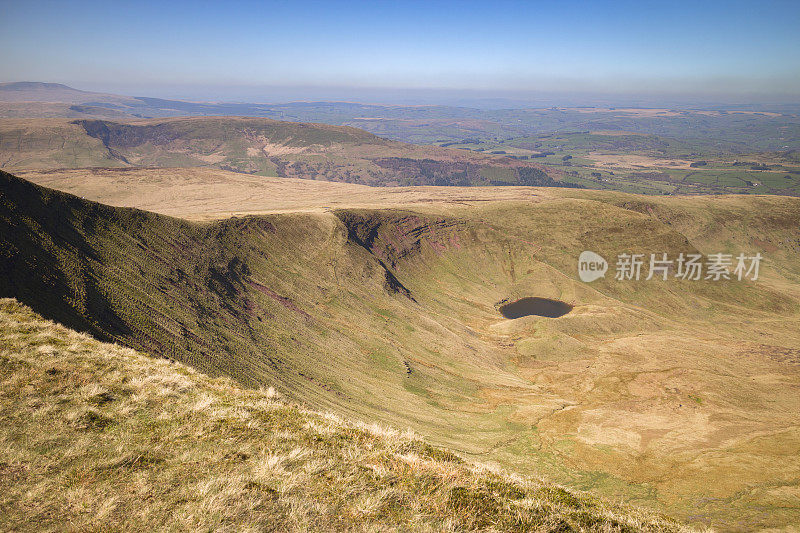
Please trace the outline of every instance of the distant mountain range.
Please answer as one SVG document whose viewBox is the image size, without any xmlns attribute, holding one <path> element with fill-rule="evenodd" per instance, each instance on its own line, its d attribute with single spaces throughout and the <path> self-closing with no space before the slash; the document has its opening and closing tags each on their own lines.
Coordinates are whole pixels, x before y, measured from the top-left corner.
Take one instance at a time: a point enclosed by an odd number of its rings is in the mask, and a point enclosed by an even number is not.
<svg viewBox="0 0 800 533">
<path fill-rule="evenodd" d="M 11 82 L 9 83 L 0 83 L 0 102 L 45 102 L 69 104 L 75 104 L 91 102 L 124 105 L 132 105 L 136 102 L 135 98 L 124 96 L 79 90 L 59 83 L 32 82 Z"/>
<path fill-rule="evenodd" d="M 612 130 L 669 136 L 686 139 L 704 138 L 725 141 L 740 139 L 743 148 L 753 145 L 750 138 L 769 149 L 800 148 L 800 141 L 797 137 L 800 106 L 778 105 L 771 114 L 749 105 L 716 107 L 699 111 L 679 109 L 657 115 L 633 113 L 629 109 L 601 107 L 543 108 L 501 108 L 485 109 L 438 105 L 386 105 L 345 102 L 235 103 L 193 102 L 147 97 L 134 97 L 78 90 L 62 84 L 35 82 L 0 83 L 0 118 L 150 118 L 184 116 L 236 116 L 261 117 L 294 122 L 308 122 L 357 127 L 384 137 L 413 143 L 439 144 L 467 139 L 498 139 L 558 132 Z M 765 144 L 765 132 L 782 131 L 789 134 Z M 733 109 L 748 111 L 746 115 L 729 113 Z"/>
</svg>

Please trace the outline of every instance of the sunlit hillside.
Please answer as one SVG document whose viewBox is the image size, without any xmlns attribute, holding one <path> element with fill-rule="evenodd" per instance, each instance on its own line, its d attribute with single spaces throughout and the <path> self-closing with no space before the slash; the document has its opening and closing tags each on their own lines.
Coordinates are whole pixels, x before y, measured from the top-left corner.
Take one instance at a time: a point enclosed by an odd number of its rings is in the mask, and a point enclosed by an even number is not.
<svg viewBox="0 0 800 533">
<path fill-rule="evenodd" d="M 199 223 L 134 209 L 110 207 L 34 185 L 4 173 L 0 209 L 3 239 L 0 289 L 52 320 L 146 352 L 184 362 L 212 376 L 226 376 L 249 388 L 276 387 L 287 399 L 359 420 L 412 428 L 432 443 L 470 458 L 671 514 L 699 525 L 763 527 L 790 524 L 798 512 L 792 496 L 797 489 L 799 304 L 798 199 L 778 197 L 661 198 L 549 188 L 518 190 L 504 199 L 508 189 L 458 189 L 403 191 L 405 204 L 380 208 L 381 189 L 355 189 L 352 199 L 344 192 L 332 207 L 286 209 L 285 196 L 275 196 L 282 211 Z M 624 252 L 763 254 L 764 262 L 758 281 L 615 280 L 612 275 L 590 284 L 577 281 L 576 258 L 586 249 L 611 259 Z M 500 303 L 531 296 L 555 299 L 572 306 L 565 316 L 505 319 L 498 310 Z"/>
<path fill-rule="evenodd" d="M 357 424 L 285 403 L 271 390 L 245 390 L 229 379 L 211 379 L 183 365 L 95 340 L 47 321 L 12 299 L 0 299 L 0 523 L 9 531 L 67 530 L 138 531 L 168 530 L 283 531 L 372 531 L 390 529 L 422 531 L 457 531 L 476 528 L 497 531 L 690 531 L 677 522 L 542 482 L 467 462 L 450 452 L 433 447 L 412 434 L 373 425 Z"/>
</svg>

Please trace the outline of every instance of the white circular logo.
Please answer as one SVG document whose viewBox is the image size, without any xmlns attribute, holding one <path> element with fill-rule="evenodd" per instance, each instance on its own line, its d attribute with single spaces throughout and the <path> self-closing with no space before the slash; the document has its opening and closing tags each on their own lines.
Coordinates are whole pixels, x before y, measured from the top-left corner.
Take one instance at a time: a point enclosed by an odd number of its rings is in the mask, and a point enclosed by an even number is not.
<svg viewBox="0 0 800 533">
<path fill-rule="evenodd" d="M 608 268 L 608 263 L 603 257 L 596 253 L 591 251 L 585 251 L 580 254 L 578 261 L 578 270 L 579 278 L 584 282 L 591 282 L 605 276 L 605 274 Z"/>
</svg>

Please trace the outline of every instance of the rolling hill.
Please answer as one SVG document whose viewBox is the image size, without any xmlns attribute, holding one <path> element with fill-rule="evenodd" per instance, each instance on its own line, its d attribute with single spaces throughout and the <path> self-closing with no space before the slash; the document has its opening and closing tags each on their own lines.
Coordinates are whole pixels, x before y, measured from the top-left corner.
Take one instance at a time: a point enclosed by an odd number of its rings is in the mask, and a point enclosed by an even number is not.
<svg viewBox="0 0 800 533">
<path fill-rule="evenodd" d="M 209 167 L 265 176 L 294 177 L 375 185 L 509 185 L 572 186 L 558 180 L 559 172 L 550 170 L 550 176 L 537 164 L 508 158 L 430 146 L 417 146 L 381 138 L 362 130 L 349 127 L 282 122 L 268 119 L 223 117 L 161 119 L 128 122 L 52 119 L 22 120 L 10 119 L 0 120 L 0 168 L 24 170 L 94 167 Z"/>
<path fill-rule="evenodd" d="M 93 103 L 129 105 L 137 101 L 135 98 L 124 96 L 79 90 L 60 83 L 32 82 L 6 82 L 0 84 L 0 102 L 43 102 L 73 104 L 89 104 Z"/>
<path fill-rule="evenodd" d="M 11 171 L 143 165 L 163 167 L 211 167 L 269 176 L 287 176 L 381 185 L 437 184 L 442 185 L 567 185 L 652 195 L 685 194 L 800 194 L 800 120 L 795 106 L 707 106 L 699 109 L 667 108 L 560 107 L 541 109 L 482 109 L 437 105 L 419 106 L 334 102 L 242 103 L 192 102 L 85 92 L 58 84 L 24 82 L 0 84 L 0 159 L 0 168 Z M 359 149 L 350 142 L 328 144 L 324 140 L 352 136 L 355 127 L 362 131 Z M 289 134 L 302 145 L 304 136 L 312 141 L 301 148 L 284 144 Z M 386 142 L 386 140 L 420 143 L 424 146 Z M 366 139 L 364 131 L 379 136 Z M 302 134 L 297 123 L 307 124 Z"/>
<path fill-rule="evenodd" d="M 0 175 L 0 296 L 14 297 L 47 318 L 103 339 L 189 364 L 210 376 L 227 376 L 252 389 L 274 387 L 289 400 L 361 420 L 414 428 L 430 442 L 476 459 L 670 513 L 694 523 L 732 530 L 796 524 L 799 515 L 797 454 L 800 449 L 800 262 L 800 200 L 781 197 L 652 198 L 616 193 L 555 188 L 521 189 L 508 198 L 505 188 L 467 189 L 448 187 L 413 196 L 381 209 L 385 190 L 330 183 L 344 189 L 333 205 L 308 209 L 283 203 L 268 187 L 289 187 L 291 181 L 265 180 L 258 208 L 266 212 L 270 198 L 279 212 L 195 222 L 125 207 L 112 207 L 44 188 L 4 173 Z M 574 273 L 577 255 L 588 248 L 610 259 L 625 251 L 678 253 L 761 252 L 766 260 L 759 282 L 659 281 L 579 283 Z M 551 298 L 571 304 L 573 310 L 560 318 L 503 319 L 496 305 L 527 296 Z M 194 219 L 215 219 L 221 215 L 194 203 Z"/>
</svg>

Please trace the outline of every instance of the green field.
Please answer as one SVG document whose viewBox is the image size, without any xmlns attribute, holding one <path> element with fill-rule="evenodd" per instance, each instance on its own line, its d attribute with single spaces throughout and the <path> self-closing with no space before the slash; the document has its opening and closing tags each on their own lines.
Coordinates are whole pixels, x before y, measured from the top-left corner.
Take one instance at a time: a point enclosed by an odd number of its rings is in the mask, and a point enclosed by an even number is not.
<svg viewBox="0 0 800 533">
<path fill-rule="evenodd" d="M 651 135 L 616 133 L 575 133 L 529 136 L 490 141 L 459 143 L 446 142 L 446 146 L 484 153 L 503 152 L 510 157 L 532 161 L 563 172 L 565 181 L 596 189 L 604 189 L 643 194 L 709 194 L 720 193 L 800 195 L 800 166 L 790 153 L 766 152 L 743 152 L 733 144 L 699 139 L 677 139 Z"/>
</svg>

